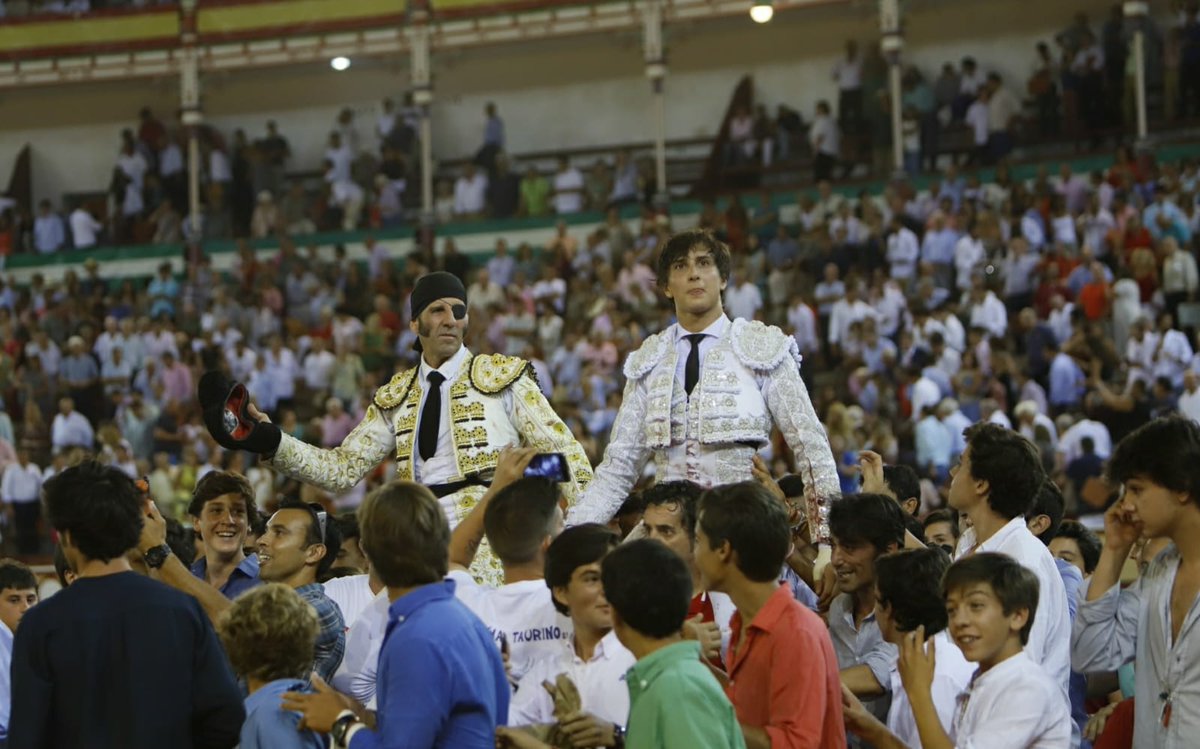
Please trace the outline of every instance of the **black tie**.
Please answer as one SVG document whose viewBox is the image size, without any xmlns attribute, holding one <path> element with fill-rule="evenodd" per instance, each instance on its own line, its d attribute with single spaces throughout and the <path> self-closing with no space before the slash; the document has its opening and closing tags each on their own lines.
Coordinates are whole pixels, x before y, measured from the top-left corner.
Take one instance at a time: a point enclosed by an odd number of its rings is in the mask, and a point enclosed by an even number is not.
<svg viewBox="0 0 1200 749">
<path fill-rule="evenodd" d="M 440 388 L 445 379 L 444 375 L 435 370 L 428 374 L 429 389 L 422 409 L 418 439 L 419 454 L 423 461 L 427 461 L 435 455 L 440 428 L 441 402 L 441 395 Z"/>
<path fill-rule="evenodd" d="M 699 380 L 700 366 L 700 342 L 706 337 L 705 334 L 692 334 L 684 337 L 691 343 L 691 348 L 685 366 L 685 390 L 689 398 Z"/>
</svg>

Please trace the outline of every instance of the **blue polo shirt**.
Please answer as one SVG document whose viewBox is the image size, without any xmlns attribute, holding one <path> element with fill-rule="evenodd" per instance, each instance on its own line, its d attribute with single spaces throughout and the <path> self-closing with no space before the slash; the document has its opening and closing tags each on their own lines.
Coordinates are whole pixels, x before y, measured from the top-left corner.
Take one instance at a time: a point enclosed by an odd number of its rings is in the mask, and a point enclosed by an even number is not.
<svg viewBox="0 0 1200 749">
<path fill-rule="evenodd" d="M 245 700 L 246 719 L 241 728 L 239 749 L 325 749 L 325 741 L 312 730 L 298 730 L 301 714 L 282 709 L 282 696 L 288 692 L 312 693 L 312 688 L 304 680 L 288 679 L 279 679 L 267 683 Z"/>
<path fill-rule="evenodd" d="M 249 555 L 233 571 L 226 582 L 219 590 L 225 597 L 232 600 L 242 593 L 262 583 L 259 574 L 259 563 L 257 555 Z M 207 559 L 203 557 L 194 562 L 190 569 L 193 575 L 202 580 L 206 579 Z"/>
<path fill-rule="evenodd" d="M 377 730 L 358 730 L 350 740 L 351 749 L 399 746 L 427 749 L 495 749 L 495 727 L 505 724 L 509 707 L 510 691 L 499 651 L 487 627 L 454 596 L 455 583 L 450 579 L 417 588 L 392 603 L 380 655 L 377 676 Z"/>
</svg>

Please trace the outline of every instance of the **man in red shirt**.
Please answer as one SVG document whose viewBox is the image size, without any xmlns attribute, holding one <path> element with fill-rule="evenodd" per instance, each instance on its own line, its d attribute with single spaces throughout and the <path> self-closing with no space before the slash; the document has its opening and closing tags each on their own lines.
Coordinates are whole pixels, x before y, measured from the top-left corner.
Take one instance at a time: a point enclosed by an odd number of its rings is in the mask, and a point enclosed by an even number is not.
<svg viewBox="0 0 1200 749">
<path fill-rule="evenodd" d="M 711 489 L 701 496 L 695 531 L 695 559 L 705 589 L 727 593 L 738 608 L 732 618 L 726 693 L 734 706 L 748 749 L 843 749 L 846 745 L 838 664 L 826 626 L 818 616 L 796 601 L 786 586 L 780 586 L 777 578 L 791 544 L 786 511 L 758 482 L 745 482 Z"/>
</svg>

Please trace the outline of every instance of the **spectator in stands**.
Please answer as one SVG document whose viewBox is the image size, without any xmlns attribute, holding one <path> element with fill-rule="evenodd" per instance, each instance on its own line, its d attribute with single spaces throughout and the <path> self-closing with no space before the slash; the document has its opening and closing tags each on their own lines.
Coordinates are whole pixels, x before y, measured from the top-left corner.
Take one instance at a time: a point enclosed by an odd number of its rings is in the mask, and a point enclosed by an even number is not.
<svg viewBox="0 0 1200 749">
<path fill-rule="evenodd" d="M 486 208 L 488 181 L 486 174 L 478 171 L 475 163 L 470 163 L 465 168 L 464 172 L 455 183 L 454 194 L 454 212 L 456 217 L 462 219 L 477 219 L 482 217 Z"/>
<path fill-rule="evenodd" d="M 76 249 L 86 249 L 97 245 L 97 234 L 103 230 L 103 224 L 97 220 L 81 200 L 70 214 L 69 219 L 72 246 Z"/>
<path fill-rule="evenodd" d="M 778 577 L 790 545 L 787 517 L 782 505 L 757 482 L 744 482 L 707 491 L 701 496 L 696 524 L 695 555 L 703 584 L 710 589 L 727 593 L 738 608 L 733 617 L 726 692 L 734 706 L 748 745 L 845 747 L 837 660 L 826 628 L 818 616 L 794 600 L 786 586 L 778 586 Z M 754 634 L 742 636 L 744 627 Z"/>
<path fill-rule="evenodd" d="M 832 180 L 840 155 L 840 134 L 836 121 L 832 118 L 828 102 L 820 101 L 816 106 L 814 119 L 809 132 L 809 140 L 814 153 L 814 181 Z"/>
<path fill-rule="evenodd" d="M 948 553 L 953 554 L 958 542 L 960 532 L 957 514 L 953 509 L 941 509 L 928 514 L 923 521 L 924 535 L 928 543 L 945 549 Z"/>
<path fill-rule="evenodd" d="M 989 91 L 987 106 L 989 135 L 988 140 L 989 154 L 992 161 L 997 162 L 1007 157 L 1014 145 L 1013 130 L 1021 111 L 1021 104 L 1013 93 L 1003 85 L 1003 80 L 998 73 L 993 72 L 988 74 L 986 85 Z"/>
<path fill-rule="evenodd" d="M 10 670 L 13 651 L 13 639 L 21 620 L 27 611 L 38 603 L 39 598 L 37 578 L 27 566 L 15 560 L 3 559 L 0 563 L 0 744 L 6 744 L 8 728 L 11 714 L 12 695 Z"/>
<path fill-rule="evenodd" d="M 14 747 L 106 745 L 148 749 L 168 743 L 180 746 L 228 747 L 235 745 L 244 716 L 241 696 L 212 628 L 195 600 L 130 571 L 126 555 L 135 548 L 147 503 L 127 475 L 87 460 L 61 473 L 45 485 L 46 516 L 58 533 L 69 566 L 78 576 L 72 585 L 31 610 L 23 617 L 13 652 L 12 681 L 13 706 L 7 745 Z M 111 646 L 118 641 L 138 644 L 130 649 Z"/>
<path fill-rule="evenodd" d="M 1085 581 L 1089 578 L 1098 564 L 1102 549 L 1102 542 L 1098 536 L 1078 521 L 1068 519 L 1063 521 L 1054 537 L 1047 546 L 1056 559 L 1074 565 L 1080 572 Z"/>
<path fill-rule="evenodd" d="M 548 215 L 550 211 L 550 201 L 552 186 L 549 180 L 539 172 L 535 165 L 530 164 L 520 186 L 520 196 L 519 215 L 529 217 L 539 217 Z"/>
<path fill-rule="evenodd" d="M 698 644 L 681 640 L 680 635 L 692 593 L 688 570 L 673 552 L 649 540 L 637 540 L 618 547 L 603 558 L 601 576 L 605 596 L 612 608 L 613 627 L 621 643 L 638 659 L 626 678 L 630 697 L 629 725 L 625 743 L 630 746 L 652 746 L 664 749 L 740 749 L 746 745 L 732 705 L 701 661 Z"/>
<path fill-rule="evenodd" d="M 446 575 L 450 531 L 443 510 L 426 488 L 411 483 L 394 482 L 370 494 L 359 509 L 363 549 L 392 599 L 388 617 L 391 622 L 403 621 L 383 643 L 379 657 L 376 723 L 369 729 L 341 696 L 331 691 L 310 695 L 293 692 L 284 696 L 283 708 L 304 713 L 303 725 L 322 733 L 331 733 L 335 746 L 349 746 L 354 736 L 363 731 L 378 741 L 490 749 L 495 745 L 494 730 L 507 719 L 510 692 L 500 655 L 487 628 L 454 598 L 455 582 L 443 579 Z"/>
<path fill-rule="evenodd" d="M 838 87 L 838 115 L 839 127 L 843 132 L 856 133 L 860 131 L 863 118 L 862 59 L 859 53 L 857 40 L 851 39 L 845 42 L 845 55 L 838 60 L 833 69 L 833 79 Z"/>
<path fill-rule="evenodd" d="M 288 692 L 311 693 L 308 679 L 312 664 L 310 658 L 319 628 L 315 611 L 296 592 L 282 584 L 268 584 L 240 597 L 224 615 L 218 625 L 219 634 L 235 673 L 246 680 L 248 695 L 245 703 L 246 719 L 241 728 L 239 747 L 243 749 L 293 748 L 298 749 L 323 749 L 325 742 L 312 730 L 298 730 L 301 715 L 281 709 L 283 694 Z"/>
<path fill-rule="evenodd" d="M 502 152 L 496 155 L 494 166 L 494 172 L 487 181 L 486 200 L 490 216 L 499 219 L 506 219 L 516 216 L 520 207 L 521 191 L 521 178 L 511 170 L 508 156 Z"/>
<path fill-rule="evenodd" d="M 38 215 L 34 225 L 34 246 L 39 253 L 46 254 L 53 253 L 64 247 L 66 239 L 65 228 L 61 217 L 53 211 L 53 207 L 49 200 L 42 200 L 38 207 Z"/>
<path fill-rule="evenodd" d="M 75 403 L 71 398 L 65 397 L 59 400 L 59 411 L 52 422 L 51 431 L 51 446 L 56 454 L 73 447 L 80 447 L 86 450 L 91 450 L 94 443 L 94 433 L 92 425 L 83 414 L 75 410 Z"/>
<path fill-rule="evenodd" d="M 498 114 L 496 105 L 492 102 L 488 102 L 484 108 L 485 122 L 482 146 L 475 156 L 474 163 L 483 168 L 490 173 L 494 169 L 495 157 L 505 149 L 505 136 L 504 123 Z"/>
<path fill-rule="evenodd" d="M 8 465 L 3 471 L 3 477 L 0 481 L 0 500 L 4 503 L 11 525 L 15 530 L 17 549 L 20 554 L 36 554 L 39 547 L 38 528 L 41 506 L 42 470 L 30 461 L 29 450 L 18 448 L 16 461 Z"/>
<path fill-rule="evenodd" d="M 565 215 L 577 213 L 583 210 L 584 188 L 584 180 L 582 175 L 577 169 L 570 165 L 569 158 L 564 154 L 558 158 L 558 169 L 553 178 L 553 205 L 555 213 L 559 215 Z"/>
</svg>

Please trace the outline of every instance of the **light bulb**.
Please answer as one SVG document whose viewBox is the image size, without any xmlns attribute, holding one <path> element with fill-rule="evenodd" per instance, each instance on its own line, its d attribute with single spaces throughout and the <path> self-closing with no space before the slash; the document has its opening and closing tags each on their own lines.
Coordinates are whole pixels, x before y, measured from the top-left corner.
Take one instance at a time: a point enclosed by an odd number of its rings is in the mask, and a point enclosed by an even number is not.
<svg viewBox="0 0 1200 749">
<path fill-rule="evenodd" d="M 331 67 L 336 71 L 343 71 L 349 68 L 351 64 L 350 59 L 344 56 L 339 56 L 333 58 L 330 62 Z"/>
<path fill-rule="evenodd" d="M 750 10 L 750 15 L 753 21 L 760 24 L 764 24 L 772 20 L 774 13 L 773 4 L 768 1 L 758 1 L 753 4 Z"/>
</svg>

